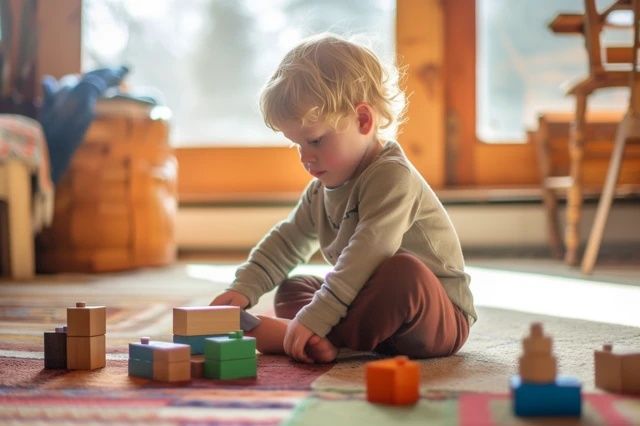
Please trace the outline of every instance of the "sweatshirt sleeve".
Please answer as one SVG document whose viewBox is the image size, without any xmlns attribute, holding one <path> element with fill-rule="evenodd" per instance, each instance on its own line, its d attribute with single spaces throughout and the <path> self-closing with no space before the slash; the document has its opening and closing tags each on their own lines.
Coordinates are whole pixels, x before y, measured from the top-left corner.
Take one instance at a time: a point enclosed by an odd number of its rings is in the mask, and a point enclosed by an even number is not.
<svg viewBox="0 0 640 426">
<path fill-rule="evenodd" d="M 237 269 L 235 278 L 229 289 L 240 292 L 248 298 L 251 306 L 255 305 L 261 296 L 275 287 L 287 277 L 290 271 L 300 264 L 306 262 L 318 249 L 319 245 L 312 215 L 311 203 L 316 189 L 316 181 L 312 181 L 301 196 L 296 206 L 287 218 L 274 226 L 251 251 L 246 262 Z"/>
<path fill-rule="evenodd" d="M 382 261 L 394 255 L 400 247 L 403 237 L 414 221 L 420 206 L 420 186 L 418 180 L 406 166 L 393 162 L 381 164 L 364 179 L 358 195 L 358 223 L 347 245 L 342 251 L 332 271 L 326 275 L 324 283 L 314 296 L 311 303 L 303 308 L 297 315 L 299 321 L 317 334 L 324 337 L 346 314 L 348 308 L 366 282 Z"/>
</svg>

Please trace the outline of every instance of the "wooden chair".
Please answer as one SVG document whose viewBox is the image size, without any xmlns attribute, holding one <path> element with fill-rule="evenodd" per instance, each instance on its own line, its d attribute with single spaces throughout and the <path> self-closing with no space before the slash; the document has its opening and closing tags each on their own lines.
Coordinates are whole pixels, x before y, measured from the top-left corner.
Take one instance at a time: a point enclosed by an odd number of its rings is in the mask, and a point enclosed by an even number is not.
<svg viewBox="0 0 640 426">
<path fill-rule="evenodd" d="M 628 82 L 630 93 L 629 103 L 627 111 L 617 130 L 609 167 L 596 214 L 582 262 L 582 272 L 591 273 L 596 262 L 605 226 L 612 201 L 622 162 L 627 144 L 640 142 L 640 82 L 638 66 L 638 51 L 640 40 L 640 0 L 632 0 L 633 20 L 633 44 L 631 48 L 626 50 L 618 47 L 617 52 L 623 61 L 631 62 L 631 70 L 628 76 Z"/>
<path fill-rule="evenodd" d="M 602 13 L 598 13 L 595 0 L 584 0 L 585 8 L 585 15 L 569 14 L 559 14 L 550 25 L 551 30 L 557 33 L 581 33 L 584 37 L 585 45 L 589 62 L 589 75 L 570 89 L 567 93 L 575 97 L 575 114 L 569 140 L 570 172 L 568 183 L 567 205 L 565 231 L 565 262 L 575 266 L 578 262 L 578 251 L 580 244 L 580 238 L 579 227 L 582 213 L 583 191 L 583 163 L 586 128 L 587 103 L 589 96 L 599 89 L 618 87 L 628 87 L 629 79 L 633 74 L 632 69 L 620 69 L 619 64 L 610 67 L 603 64 L 600 38 L 604 28 L 608 25 L 608 19 L 613 12 L 621 10 L 630 10 L 632 0 L 615 0 Z M 606 49 L 606 58 L 611 62 L 621 62 L 620 58 L 628 58 L 625 48 L 616 47 Z"/>
<path fill-rule="evenodd" d="M 537 128 L 528 132 L 529 142 L 536 148 L 546 220 L 549 246 L 554 257 L 561 258 L 565 252 L 560 228 L 558 195 L 565 193 L 571 185 L 569 153 L 567 149 L 570 131 L 574 118 L 574 113 L 546 111 L 538 115 Z M 617 127 L 623 116 L 623 112 L 613 111 L 590 111 L 586 118 L 584 155 L 582 167 L 584 172 L 583 198 L 597 199 L 601 191 L 601 187 L 605 177 L 611 152 L 611 141 L 614 139 Z M 623 197 L 635 194 L 640 188 L 632 184 L 636 177 L 635 172 L 640 170 L 640 150 L 636 151 L 632 161 L 626 163 L 621 175 L 621 181 L 616 190 L 616 196 Z"/>
</svg>

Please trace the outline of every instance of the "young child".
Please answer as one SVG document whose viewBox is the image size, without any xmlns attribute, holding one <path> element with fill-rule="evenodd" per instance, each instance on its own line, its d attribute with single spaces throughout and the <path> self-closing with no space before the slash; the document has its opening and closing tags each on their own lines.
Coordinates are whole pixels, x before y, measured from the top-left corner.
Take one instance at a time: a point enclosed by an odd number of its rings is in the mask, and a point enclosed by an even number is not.
<svg viewBox="0 0 640 426">
<path fill-rule="evenodd" d="M 457 234 L 445 210 L 433 191 L 407 158 L 397 142 L 382 139 L 381 132 L 400 118 L 391 108 L 401 93 L 374 53 L 366 47 L 331 34 L 324 34 L 304 40 L 286 55 L 261 93 L 261 108 L 266 124 L 275 131 L 280 131 L 297 146 L 302 164 L 313 178 L 288 218 L 273 227 L 251 252 L 247 261 L 240 266 L 229 289 L 214 299 L 212 305 L 254 306 L 261 295 L 277 287 L 275 298 L 276 318 L 262 317 L 262 323 L 250 333 L 256 336 L 258 348 L 263 353 L 284 353 L 302 362 L 332 362 L 341 347 L 419 358 L 450 355 L 459 350 L 467 338 L 470 326 L 477 318 Z M 319 249 L 333 268 L 324 278 L 313 276 L 287 276 L 291 270 L 311 257 Z"/>
</svg>

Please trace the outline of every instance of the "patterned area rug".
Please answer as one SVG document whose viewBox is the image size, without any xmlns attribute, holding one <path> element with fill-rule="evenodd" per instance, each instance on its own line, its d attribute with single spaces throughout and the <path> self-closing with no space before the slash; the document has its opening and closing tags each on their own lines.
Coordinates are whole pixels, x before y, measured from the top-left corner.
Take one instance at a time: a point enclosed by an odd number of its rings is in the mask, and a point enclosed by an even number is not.
<svg viewBox="0 0 640 426">
<path fill-rule="evenodd" d="M 602 394 L 593 394 L 583 395 L 582 417 L 578 418 L 552 418 L 524 419 L 513 416 L 509 394 L 479 393 L 452 394 L 431 392 L 423 395 L 416 405 L 408 407 L 394 407 L 368 403 L 362 394 L 327 393 L 313 395 L 298 405 L 293 415 L 283 425 L 288 426 L 324 426 L 328 424 L 341 425 L 357 425 L 378 426 L 399 424 L 421 426 L 426 424 L 433 425 L 525 425 L 539 424 L 546 425 L 637 425 L 640 418 L 640 400 L 625 398 Z"/>
<path fill-rule="evenodd" d="M 593 350 L 606 341 L 634 348 L 640 347 L 640 330 L 636 328 L 486 307 L 479 307 L 480 318 L 463 350 L 454 357 L 421 361 L 423 382 L 420 402 L 415 407 L 404 409 L 376 406 L 364 402 L 364 364 L 376 357 L 368 353 L 343 353 L 338 363 L 326 366 L 297 364 L 281 356 L 258 356 L 258 378 L 251 380 L 223 381 L 195 380 L 186 385 L 172 386 L 129 377 L 126 370 L 127 343 L 146 335 L 158 340 L 171 340 L 172 306 L 205 305 L 232 280 L 234 266 L 213 266 L 180 264 L 169 268 L 97 276 L 69 275 L 42 277 L 31 283 L 0 282 L 0 424 L 27 424 L 42 423 L 272 425 L 288 422 L 292 425 L 341 424 L 373 426 L 385 421 L 403 422 L 433 420 L 434 424 L 501 424 L 522 424 L 511 416 L 506 385 L 508 377 L 515 372 L 517 358 L 521 350 L 521 339 L 531 321 L 543 321 L 547 332 L 553 336 L 560 372 L 578 377 L 584 382 L 585 408 L 582 424 L 638 424 L 640 400 L 599 393 L 593 386 Z M 43 369 L 43 332 L 65 323 L 66 308 L 79 300 L 107 306 L 107 368 L 90 372 Z M 252 311 L 256 313 L 271 313 L 272 298 L 266 296 Z M 477 273 L 478 281 L 494 278 Z"/>
<path fill-rule="evenodd" d="M 0 424 L 68 423 L 87 424 L 164 424 L 275 425 L 285 419 L 300 400 L 309 395 L 311 383 L 333 366 L 296 364 L 283 356 L 258 356 L 258 378 L 232 381 L 196 380 L 184 385 L 172 386 L 127 376 L 128 343 L 145 336 L 170 342 L 172 331 L 172 308 L 176 306 L 207 305 L 213 297 L 227 286 L 234 268 L 221 266 L 209 277 L 196 265 L 178 265 L 170 268 L 144 270 L 125 274 L 44 276 L 31 283 L 0 282 Z M 107 368 L 90 371 L 43 370 L 43 333 L 65 323 L 66 307 L 73 306 L 76 301 L 105 305 L 107 309 Z M 251 311 L 255 313 L 271 313 L 271 300 L 267 297 Z"/>
</svg>

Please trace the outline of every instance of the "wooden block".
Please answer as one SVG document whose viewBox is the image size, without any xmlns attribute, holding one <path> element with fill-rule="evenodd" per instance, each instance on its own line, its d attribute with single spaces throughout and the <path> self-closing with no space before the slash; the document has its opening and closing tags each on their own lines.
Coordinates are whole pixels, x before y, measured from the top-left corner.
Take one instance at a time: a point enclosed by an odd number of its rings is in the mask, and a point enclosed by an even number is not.
<svg viewBox="0 0 640 426">
<path fill-rule="evenodd" d="M 105 367 L 106 363 L 105 343 L 105 334 L 87 337 L 73 336 L 67 336 L 67 368 L 71 370 L 91 370 Z"/>
<path fill-rule="evenodd" d="M 370 362 L 366 364 L 366 375 L 367 397 L 368 402 L 396 405 L 408 405 L 416 403 L 419 398 L 420 368 L 418 363 L 411 361 L 405 356 L 400 356 L 390 359 Z"/>
<path fill-rule="evenodd" d="M 189 357 L 186 361 L 174 362 L 163 362 L 153 361 L 153 379 L 158 381 L 169 382 L 179 382 L 191 380 L 191 363 Z"/>
<path fill-rule="evenodd" d="M 131 359 L 131 357 L 128 361 L 128 375 L 131 376 L 140 377 L 152 380 L 153 378 L 153 363 L 148 361 L 137 359 Z"/>
<path fill-rule="evenodd" d="M 511 394 L 514 414 L 522 417 L 553 416 L 572 416 L 579 417 L 581 414 L 582 403 L 581 396 L 581 383 L 575 378 L 564 376 L 560 376 L 551 383 L 541 384 L 531 383 L 527 383 L 521 380 L 520 376 L 513 376 L 510 381 Z"/>
<path fill-rule="evenodd" d="M 210 360 L 205 358 L 204 367 L 204 377 L 211 379 L 229 380 L 243 378 L 252 378 L 257 376 L 257 360 L 255 356 L 251 358 L 228 360 L 223 361 L 217 360 Z"/>
<path fill-rule="evenodd" d="M 206 339 L 208 338 L 224 336 L 226 334 L 213 334 L 209 335 L 203 335 L 189 336 L 173 335 L 173 343 L 179 343 L 189 345 L 191 348 L 191 355 L 200 355 L 204 354 L 204 344 Z"/>
<path fill-rule="evenodd" d="M 197 356 L 192 356 L 190 361 L 191 367 L 191 378 L 202 378 L 204 375 L 204 365 L 205 361 L 204 356 L 200 355 L 195 355 Z"/>
<path fill-rule="evenodd" d="M 556 360 L 551 351 L 552 347 L 552 339 L 544 335 L 542 323 L 537 322 L 530 325 L 530 334 L 523 341 L 523 348 L 524 352 L 519 361 L 519 373 L 522 381 L 534 383 L 554 383 L 557 373 L 557 365 Z"/>
<path fill-rule="evenodd" d="M 244 336 L 243 331 L 237 331 L 226 336 L 214 337 L 205 339 L 204 348 L 204 355 L 206 359 L 219 360 L 243 359 L 256 356 L 256 338 Z"/>
<path fill-rule="evenodd" d="M 519 358 L 519 371 L 522 381 L 534 383 L 552 383 L 555 381 L 557 373 L 557 365 L 555 356 L 529 354 Z"/>
<path fill-rule="evenodd" d="M 601 351 L 596 350 L 594 353 L 595 369 L 595 384 L 598 388 L 612 392 L 636 394 L 640 392 L 640 352 L 634 352 L 614 353 L 611 344 L 605 344 Z"/>
<path fill-rule="evenodd" d="M 240 328 L 240 308 L 235 306 L 206 306 L 202 307 L 179 307 L 173 309 L 173 333 L 177 335 L 187 336 L 213 334 L 222 334 L 239 330 Z"/>
<path fill-rule="evenodd" d="M 523 349 L 525 353 L 551 354 L 552 350 L 552 339 L 546 336 L 538 337 L 534 337 L 530 336 L 523 339 Z"/>
<path fill-rule="evenodd" d="M 67 335 L 65 327 L 57 327 L 55 332 L 44 332 L 44 368 L 49 369 L 67 369 Z"/>
<path fill-rule="evenodd" d="M 150 362 L 168 363 L 189 361 L 191 349 L 188 345 L 168 342 L 156 341 L 152 341 L 147 337 L 142 337 L 140 343 L 129 343 L 129 359 L 138 359 Z"/>
<path fill-rule="evenodd" d="M 67 332 L 68 336 L 85 337 L 103 335 L 106 333 L 106 310 L 104 306 L 88 306 L 83 302 L 77 302 L 75 308 L 67 308 Z"/>
</svg>

